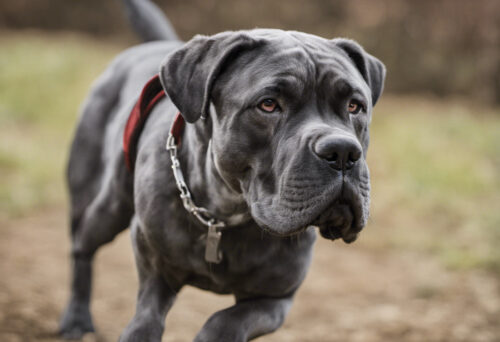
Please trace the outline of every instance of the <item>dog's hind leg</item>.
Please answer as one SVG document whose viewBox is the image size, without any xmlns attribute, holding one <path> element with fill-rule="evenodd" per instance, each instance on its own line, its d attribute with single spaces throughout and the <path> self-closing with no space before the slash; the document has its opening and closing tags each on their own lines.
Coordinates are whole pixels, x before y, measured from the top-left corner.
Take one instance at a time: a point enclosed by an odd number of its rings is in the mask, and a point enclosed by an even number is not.
<svg viewBox="0 0 500 342">
<path fill-rule="evenodd" d="M 94 331 L 89 306 L 91 288 L 92 260 L 95 252 L 102 245 L 112 240 L 117 234 L 128 226 L 133 211 L 131 202 L 123 192 L 123 185 L 126 181 L 126 177 L 130 177 L 123 168 L 117 168 L 116 163 L 124 161 L 117 157 L 114 163 L 105 164 L 103 160 L 104 142 L 107 126 L 113 115 L 122 81 L 119 73 L 111 66 L 98 80 L 92 90 L 83 110 L 81 118 L 72 146 L 68 168 L 68 182 L 71 200 L 72 273 L 72 280 L 70 301 L 60 322 L 60 334 L 66 338 L 79 338 L 87 332 Z"/>
<path fill-rule="evenodd" d="M 195 338 L 194 342 L 207 342 L 211 341 L 226 342 L 245 342 L 263 335 L 273 332 L 281 326 L 291 306 L 293 300 L 292 296 L 283 298 L 270 298 L 250 299 L 242 301 L 238 301 L 234 306 L 218 312 L 212 315 Z"/>
<path fill-rule="evenodd" d="M 92 263 L 95 253 L 99 247 L 113 240 L 116 235 L 128 227 L 133 211 L 130 203 L 124 202 L 110 186 L 103 189 L 89 206 L 85 212 L 73 234 L 72 265 L 72 280 L 70 301 L 61 321 L 60 332 L 63 337 L 73 339 L 82 337 L 85 333 L 94 331 L 89 308 L 91 292 L 92 272 Z"/>
</svg>

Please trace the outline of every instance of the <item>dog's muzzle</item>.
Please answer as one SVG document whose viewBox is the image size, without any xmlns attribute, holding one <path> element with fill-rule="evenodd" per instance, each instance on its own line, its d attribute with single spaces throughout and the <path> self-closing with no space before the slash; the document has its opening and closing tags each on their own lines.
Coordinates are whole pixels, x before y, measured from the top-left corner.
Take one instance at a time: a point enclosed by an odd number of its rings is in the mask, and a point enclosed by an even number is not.
<svg viewBox="0 0 500 342">
<path fill-rule="evenodd" d="M 340 238 L 346 243 L 350 243 L 356 240 L 359 232 L 363 227 L 358 220 L 361 213 L 357 209 L 356 201 L 351 194 L 350 198 L 342 198 L 338 199 L 327 209 L 322 213 L 313 221 L 312 225 L 319 227 L 321 235 L 325 238 L 333 240 Z M 313 152 L 324 162 L 328 163 L 331 168 L 343 173 L 343 177 L 352 169 L 357 166 L 362 155 L 362 149 L 359 143 L 353 138 L 347 135 L 328 135 L 322 137 L 316 141 L 313 148 Z"/>
</svg>

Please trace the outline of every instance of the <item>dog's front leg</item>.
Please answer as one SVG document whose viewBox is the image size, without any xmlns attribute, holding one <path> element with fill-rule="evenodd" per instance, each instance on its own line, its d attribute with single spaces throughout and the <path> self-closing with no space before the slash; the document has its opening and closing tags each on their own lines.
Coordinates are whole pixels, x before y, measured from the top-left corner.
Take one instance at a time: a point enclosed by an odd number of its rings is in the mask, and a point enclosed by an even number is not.
<svg viewBox="0 0 500 342">
<path fill-rule="evenodd" d="M 251 300 L 240 301 L 231 307 L 213 314 L 200 331 L 194 341 L 195 342 L 245 342 L 257 337 L 263 335 L 273 332 L 281 326 L 291 306 L 293 299 L 291 296 L 284 298 L 264 298 Z"/>
<path fill-rule="evenodd" d="M 121 342 L 157 342 L 161 341 L 164 328 L 165 316 L 173 304 L 177 294 L 170 288 L 160 276 L 151 276 L 141 281 L 135 315 L 122 334 L 119 340 Z"/>
</svg>

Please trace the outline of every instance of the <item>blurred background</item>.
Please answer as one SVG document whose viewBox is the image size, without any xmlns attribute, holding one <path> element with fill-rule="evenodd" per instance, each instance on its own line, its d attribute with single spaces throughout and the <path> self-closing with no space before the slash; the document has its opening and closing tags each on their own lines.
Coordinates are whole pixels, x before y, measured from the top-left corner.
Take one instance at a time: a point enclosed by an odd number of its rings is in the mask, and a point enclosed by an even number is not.
<svg viewBox="0 0 500 342">
<path fill-rule="evenodd" d="M 253 0 L 157 0 L 182 39 L 187 40 L 196 34 L 261 27 L 303 31 L 327 38 L 346 37 L 354 39 L 387 65 L 386 90 L 374 111 L 369 158 L 372 180 L 372 212 L 369 225 L 355 244 L 347 246 L 340 242 L 319 241 L 311 271 L 282 330 L 258 340 L 268 341 L 500 341 L 500 129 L 500 2 L 495 0 L 444 0 L 436 1 L 302 0 L 272 1 Z M 93 81 L 118 52 L 138 42 L 124 19 L 119 1 L 16 0 L 0 2 L 0 275 L 0 341 L 56 341 L 57 320 L 68 295 L 69 263 L 69 243 L 64 168 L 79 107 Z M 98 254 L 93 308 L 98 334 L 86 339 L 113 342 L 133 314 L 137 281 L 127 232 Z M 164 341 L 190 341 L 211 313 L 231 304 L 233 300 L 186 288 L 168 318 Z"/>
</svg>

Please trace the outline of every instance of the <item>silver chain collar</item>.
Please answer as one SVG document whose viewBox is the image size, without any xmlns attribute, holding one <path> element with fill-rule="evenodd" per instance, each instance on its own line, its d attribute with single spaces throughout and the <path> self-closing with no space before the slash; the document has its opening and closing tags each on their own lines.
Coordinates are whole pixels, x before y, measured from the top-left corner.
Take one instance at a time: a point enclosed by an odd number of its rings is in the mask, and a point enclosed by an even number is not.
<svg viewBox="0 0 500 342">
<path fill-rule="evenodd" d="M 195 216 L 200 223 L 208 228 L 206 239 L 205 259 L 207 262 L 219 264 L 222 260 L 222 253 L 220 249 L 221 232 L 226 226 L 225 222 L 218 219 L 211 215 L 206 208 L 196 206 L 193 201 L 191 195 L 184 178 L 177 155 L 177 145 L 171 129 L 168 136 L 166 144 L 166 150 L 169 151 L 172 164 L 172 168 L 177 187 L 180 192 L 180 197 L 183 203 L 184 208 L 190 213 Z"/>
</svg>

